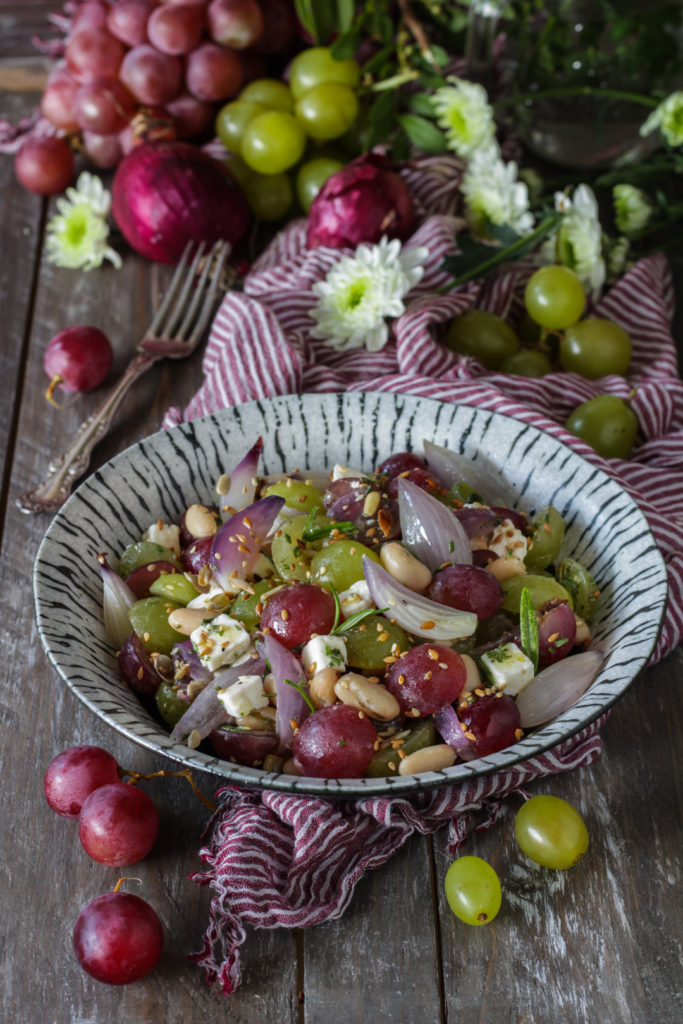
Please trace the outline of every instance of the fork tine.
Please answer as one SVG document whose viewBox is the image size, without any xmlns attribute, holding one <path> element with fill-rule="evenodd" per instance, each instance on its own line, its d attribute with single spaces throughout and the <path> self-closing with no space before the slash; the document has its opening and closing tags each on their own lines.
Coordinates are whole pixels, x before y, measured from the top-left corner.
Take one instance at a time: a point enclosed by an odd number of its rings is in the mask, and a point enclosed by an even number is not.
<svg viewBox="0 0 683 1024">
<path fill-rule="evenodd" d="M 184 284 L 172 307 L 168 312 L 166 320 L 159 327 L 159 334 L 165 338 L 174 338 L 178 336 L 177 325 L 183 314 L 197 284 L 196 280 L 201 263 L 204 258 L 205 245 L 201 243 L 197 248 L 193 261 L 186 273 Z"/>
<path fill-rule="evenodd" d="M 179 338 L 184 338 L 186 333 L 191 327 L 201 299 L 205 302 L 199 311 L 197 321 L 194 325 L 189 339 L 192 343 L 200 336 L 205 327 L 212 309 L 217 291 L 219 287 L 223 268 L 231 248 L 226 242 L 218 242 L 209 252 L 203 274 L 199 282 L 192 302 L 178 333 Z M 208 278 L 210 287 L 203 298 Z"/>
<path fill-rule="evenodd" d="M 155 336 L 158 329 L 163 320 L 176 298 L 176 293 L 184 280 L 187 269 L 188 260 L 193 246 L 193 242 L 188 242 L 177 265 L 172 278 L 161 302 L 146 332 L 147 337 Z"/>
</svg>

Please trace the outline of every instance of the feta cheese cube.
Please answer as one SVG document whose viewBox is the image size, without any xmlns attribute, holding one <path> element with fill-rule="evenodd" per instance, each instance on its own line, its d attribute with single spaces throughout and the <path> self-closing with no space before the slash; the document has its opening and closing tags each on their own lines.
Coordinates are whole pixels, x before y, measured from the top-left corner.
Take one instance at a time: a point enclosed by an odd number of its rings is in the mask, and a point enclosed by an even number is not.
<svg viewBox="0 0 683 1024">
<path fill-rule="evenodd" d="M 340 479 L 353 478 L 362 478 L 367 475 L 361 470 L 339 464 L 334 465 L 331 478 L 332 482 Z"/>
<path fill-rule="evenodd" d="M 190 639 L 202 663 L 212 672 L 232 664 L 251 647 L 251 637 L 239 621 L 224 613 L 205 621 L 191 633 Z"/>
<path fill-rule="evenodd" d="M 235 718 L 241 718 L 255 710 L 268 706 L 269 700 L 263 689 L 263 681 L 261 675 L 245 675 L 239 677 L 236 682 L 225 688 L 217 691 L 218 699 L 223 705 L 228 714 Z"/>
<path fill-rule="evenodd" d="M 208 591 L 200 594 L 189 602 L 187 607 L 205 610 L 212 612 L 219 611 L 226 608 L 233 598 L 234 594 L 225 591 L 215 583 L 212 583 Z"/>
<path fill-rule="evenodd" d="M 514 557 L 521 561 L 525 559 L 528 546 L 528 540 L 521 531 L 515 527 L 511 520 L 506 518 L 495 528 L 486 546 L 501 558 Z"/>
<path fill-rule="evenodd" d="M 149 526 L 142 536 L 142 540 L 157 544 L 174 552 L 175 556 L 180 556 L 180 546 L 179 535 L 180 531 L 178 525 L 163 523 L 160 519 Z"/>
<path fill-rule="evenodd" d="M 481 664 L 495 688 L 503 690 L 510 696 L 516 696 L 534 677 L 534 667 L 532 662 L 515 643 L 509 642 L 491 651 L 484 653 L 481 658 Z"/>
<path fill-rule="evenodd" d="M 353 582 L 348 589 L 339 593 L 339 599 L 342 612 L 345 618 L 348 618 L 360 611 L 368 610 L 373 607 L 373 603 L 367 582 L 363 579 Z"/>
<path fill-rule="evenodd" d="M 308 675 L 312 676 L 323 669 L 331 667 L 343 671 L 346 666 L 347 653 L 345 642 L 341 637 L 334 635 L 319 635 L 314 637 L 303 647 L 301 657 L 302 664 Z"/>
</svg>

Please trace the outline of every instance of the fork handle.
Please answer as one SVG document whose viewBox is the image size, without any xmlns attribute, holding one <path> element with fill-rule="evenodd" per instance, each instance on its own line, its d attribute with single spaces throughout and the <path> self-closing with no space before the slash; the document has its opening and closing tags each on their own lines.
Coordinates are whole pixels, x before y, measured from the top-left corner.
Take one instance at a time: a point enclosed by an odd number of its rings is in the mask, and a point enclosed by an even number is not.
<svg viewBox="0 0 683 1024">
<path fill-rule="evenodd" d="M 46 477 L 39 486 L 22 494 L 17 500 L 17 506 L 23 513 L 34 513 L 56 511 L 69 497 L 74 483 L 87 469 L 93 448 L 108 431 L 117 408 L 132 385 L 161 357 L 144 352 L 137 352 L 116 384 L 88 419 L 81 424 L 71 445 L 50 463 Z"/>
</svg>

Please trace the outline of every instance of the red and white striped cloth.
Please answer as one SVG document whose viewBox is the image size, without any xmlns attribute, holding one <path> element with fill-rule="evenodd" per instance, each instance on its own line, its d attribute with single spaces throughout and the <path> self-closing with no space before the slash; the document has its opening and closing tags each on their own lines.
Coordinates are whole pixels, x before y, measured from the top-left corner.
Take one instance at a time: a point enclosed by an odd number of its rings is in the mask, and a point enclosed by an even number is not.
<svg viewBox="0 0 683 1024">
<path fill-rule="evenodd" d="M 521 265 L 448 294 L 434 294 L 449 278 L 440 269 L 444 255 L 457 250 L 460 165 L 453 157 L 436 157 L 404 172 L 421 210 L 421 225 L 406 245 L 426 245 L 430 254 L 424 276 L 412 293 L 405 313 L 393 323 L 393 338 L 381 352 L 338 352 L 310 336 L 311 284 L 322 279 L 340 257 L 339 250 L 305 248 L 305 221 L 293 222 L 273 240 L 245 278 L 243 293 L 226 294 L 215 318 L 204 357 L 205 382 L 185 410 L 171 409 L 163 424 L 167 426 L 252 399 L 293 393 L 368 390 L 406 393 L 498 411 L 546 430 L 615 477 L 635 499 L 647 517 L 669 570 L 670 596 L 663 629 L 652 660 L 663 658 L 683 637 L 683 393 L 671 331 L 673 291 L 667 263 L 661 255 L 639 261 L 593 309 L 623 325 L 633 338 L 633 357 L 628 379 L 614 376 L 591 382 L 569 373 L 553 373 L 537 380 L 486 371 L 476 360 L 451 353 L 439 341 L 446 323 L 463 310 L 476 306 L 505 317 L 518 301 L 520 280 L 530 271 Z M 427 833 L 448 822 L 453 850 L 465 837 L 471 812 L 496 803 L 529 780 L 589 763 L 600 753 L 599 722 L 550 753 L 513 769 L 461 786 L 408 799 L 368 799 L 339 803 L 298 796 L 224 788 L 202 857 L 207 868 L 194 877 L 214 892 L 203 950 L 194 957 L 226 993 L 240 984 L 239 950 L 247 924 L 257 927 L 299 927 L 341 916 L 362 873 L 383 863 L 415 830 Z M 571 410 L 586 399 L 605 392 L 631 398 L 640 423 L 641 441 L 628 460 L 604 460 L 562 427 Z"/>
</svg>

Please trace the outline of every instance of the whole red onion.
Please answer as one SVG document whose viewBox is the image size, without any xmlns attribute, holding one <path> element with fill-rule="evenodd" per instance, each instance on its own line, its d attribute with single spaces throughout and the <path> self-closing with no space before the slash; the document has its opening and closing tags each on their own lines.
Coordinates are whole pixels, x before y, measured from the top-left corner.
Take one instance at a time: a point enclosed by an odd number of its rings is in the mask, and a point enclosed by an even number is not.
<svg viewBox="0 0 683 1024">
<path fill-rule="evenodd" d="M 361 242 L 376 243 L 384 236 L 405 239 L 412 231 L 415 219 L 413 200 L 407 186 L 393 169 L 393 164 L 388 158 L 374 154 L 365 154 L 332 175 L 319 192 L 310 209 L 307 236 L 307 247 L 355 248 Z"/>
<path fill-rule="evenodd" d="M 240 187 L 220 164 L 201 150 L 189 144 L 169 141 L 145 142 L 131 151 L 117 167 L 112 186 L 112 214 L 122 233 L 133 249 L 150 260 L 166 263 L 178 262 L 188 242 L 212 244 L 222 239 L 235 245 L 240 242 L 248 230 L 251 218 L 245 197 Z"/>
</svg>

